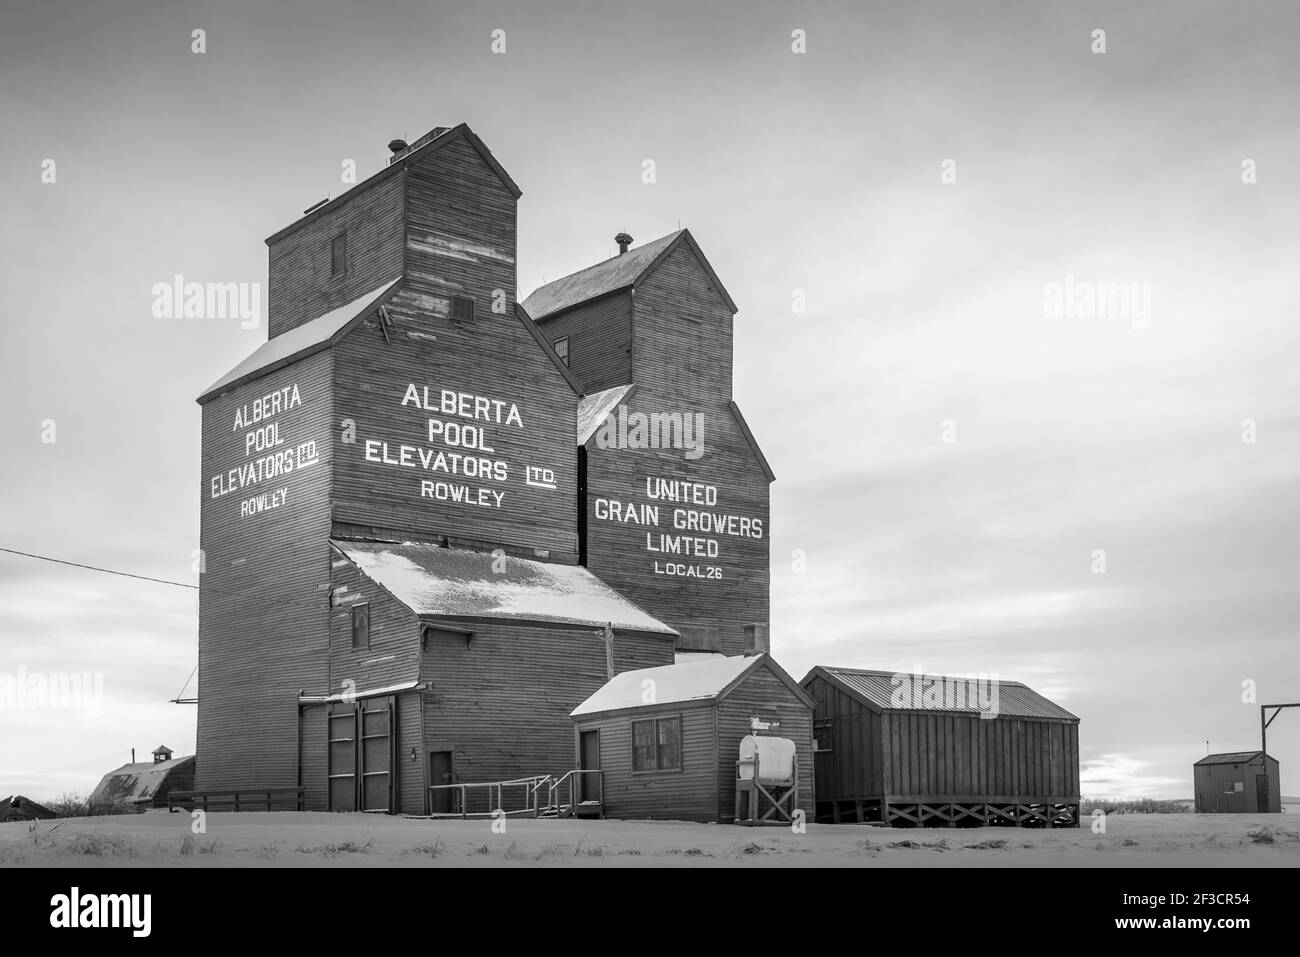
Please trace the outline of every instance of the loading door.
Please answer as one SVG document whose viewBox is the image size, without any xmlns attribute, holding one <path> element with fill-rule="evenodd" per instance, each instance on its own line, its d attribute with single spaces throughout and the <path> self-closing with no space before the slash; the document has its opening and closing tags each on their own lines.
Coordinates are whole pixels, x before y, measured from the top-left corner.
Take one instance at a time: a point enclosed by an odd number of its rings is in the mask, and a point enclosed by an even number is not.
<svg viewBox="0 0 1300 957">
<path fill-rule="evenodd" d="M 329 806 L 332 811 L 365 811 L 386 812 L 392 810 L 393 780 L 393 698 L 384 696 L 353 703 L 334 704 L 329 718 Z"/>
</svg>

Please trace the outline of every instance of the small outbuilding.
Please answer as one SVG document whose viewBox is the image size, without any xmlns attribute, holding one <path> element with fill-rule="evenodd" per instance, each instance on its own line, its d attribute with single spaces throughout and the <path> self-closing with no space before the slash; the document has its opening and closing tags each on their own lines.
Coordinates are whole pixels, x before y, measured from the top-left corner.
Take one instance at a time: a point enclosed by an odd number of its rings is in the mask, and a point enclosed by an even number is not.
<svg viewBox="0 0 1300 957">
<path fill-rule="evenodd" d="M 195 756 L 189 756 L 176 759 L 158 759 L 153 761 L 126 764 L 105 775 L 91 794 L 90 803 L 92 813 L 104 813 L 129 808 L 139 811 L 155 808 L 167 808 L 167 795 L 173 791 L 190 791 L 194 789 L 195 771 Z"/>
<path fill-rule="evenodd" d="M 15 794 L 4 799 L 0 804 L 0 823 L 15 821 L 31 821 L 49 819 L 57 817 L 55 812 L 37 803 L 22 795 Z"/>
<path fill-rule="evenodd" d="M 796 788 L 792 808 L 812 816 L 812 699 L 768 654 L 724 657 L 629 671 L 616 675 L 572 712 L 577 768 L 602 773 L 583 775 L 582 800 L 599 803 L 605 817 L 730 823 L 736 815 L 736 784 L 742 739 L 755 734 L 788 739 L 794 743 Z"/>
<path fill-rule="evenodd" d="M 1278 760 L 1259 751 L 1209 754 L 1193 765 L 1194 781 L 1195 811 L 1199 813 L 1281 813 L 1280 766 Z"/>
<path fill-rule="evenodd" d="M 879 823 L 897 826 L 976 826 L 989 824 L 1078 827 L 1080 785 L 1077 717 L 1019 682 L 900 673 L 817 666 L 800 683 L 815 701 L 817 821 Z"/>
</svg>

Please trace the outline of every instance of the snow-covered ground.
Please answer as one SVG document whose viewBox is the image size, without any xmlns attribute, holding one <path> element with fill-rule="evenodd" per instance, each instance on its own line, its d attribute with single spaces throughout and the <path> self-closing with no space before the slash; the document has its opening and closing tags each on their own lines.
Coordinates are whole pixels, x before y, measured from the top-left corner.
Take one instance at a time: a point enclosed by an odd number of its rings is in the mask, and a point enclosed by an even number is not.
<svg viewBox="0 0 1300 957">
<path fill-rule="evenodd" d="M 422 820 L 358 814 L 300 813 L 212 813 L 206 817 L 206 833 L 192 834 L 189 814 L 154 811 L 139 815 L 0 824 L 0 866 L 487 866 L 491 867 L 760 866 L 1300 866 L 1300 828 L 1296 815 L 1114 815 L 1107 820 L 1105 833 L 1093 833 L 1091 828 L 1047 830 L 998 828 L 902 830 L 849 825 L 809 825 L 801 835 L 787 829 L 640 821 L 508 820 L 505 833 L 494 833 L 490 820 Z"/>
</svg>

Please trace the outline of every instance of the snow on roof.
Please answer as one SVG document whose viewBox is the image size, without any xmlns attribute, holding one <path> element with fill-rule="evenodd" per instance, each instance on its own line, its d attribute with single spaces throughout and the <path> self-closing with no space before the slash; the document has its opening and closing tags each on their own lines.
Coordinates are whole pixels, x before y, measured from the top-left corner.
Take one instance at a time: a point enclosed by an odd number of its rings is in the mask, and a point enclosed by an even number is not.
<svg viewBox="0 0 1300 957">
<path fill-rule="evenodd" d="M 524 301 L 525 310 L 536 322 L 554 313 L 616 290 L 633 285 L 656 260 L 685 230 L 679 230 L 616 256 L 540 287 Z"/>
<path fill-rule="evenodd" d="M 639 707 L 649 704 L 660 705 L 715 698 L 748 669 L 764 658 L 763 654 L 755 657 L 718 657 L 714 660 L 690 662 L 624 672 L 615 676 L 570 713 L 571 717 L 614 710 Z M 653 688 L 653 701 L 645 701 L 647 688 Z M 643 684 L 647 681 L 654 682 L 650 687 Z"/>
<path fill-rule="evenodd" d="M 197 401 L 202 402 L 241 382 L 271 371 L 271 367 L 285 365 L 327 344 L 353 320 L 367 313 L 402 277 L 370 291 L 346 304 L 268 340 L 203 392 Z"/>
<path fill-rule="evenodd" d="M 610 622 L 615 629 L 673 636 L 678 632 L 639 608 L 581 566 L 553 564 L 419 543 L 396 544 L 332 539 L 332 543 L 364 573 L 421 616 L 455 619 L 488 618 L 538 623 L 567 624 L 601 627 Z"/>
<path fill-rule="evenodd" d="M 138 803 L 152 800 L 170 773 L 182 768 L 194 760 L 194 755 L 160 762 L 145 762 L 129 763 L 110 772 L 104 776 L 91 794 L 90 802 L 94 805 L 105 805 L 121 803 Z"/>
<path fill-rule="evenodd" d="M 632 384 L 615 387 L 586 396 L 580 400 L 577 419 L 577 445 L 582 446 L 587 443 L 607 417 L 625 398 L 636 387 Z"/>
</svg>

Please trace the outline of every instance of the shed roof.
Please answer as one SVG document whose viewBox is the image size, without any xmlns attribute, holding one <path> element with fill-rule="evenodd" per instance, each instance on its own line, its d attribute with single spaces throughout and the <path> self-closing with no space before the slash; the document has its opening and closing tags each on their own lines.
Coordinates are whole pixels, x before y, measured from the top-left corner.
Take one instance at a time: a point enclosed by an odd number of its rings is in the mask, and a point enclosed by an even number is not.
<svg viewBox="0 0 1300 957">
<path fill-rule="evenodd" d="M 1260 757 L 1261 751 L 1257 750 L 1249 752 L 1232 752 L 1209 754 L 1194 763 L 1194 766 L 1207 765 L 1240 764 L 1251 763 Z M 1271 761 L 1276 759 L 1269 756 Z"/>
<path fill-rule="evenodd" d="M 523 303 L 529 314 L 539 323 L 552 315 L 607 294 L 632 287 L 651 271 L 681 243 L 689 245 L 712 280 L 714 285 L 734 314 L 737 308 L 687 228 L 675 232 L 630 249 L 626 252 L 539 287 Z"/>
<path fill-rule="evenodd" d="M 977 707 L 900 707 L 894 703 L 895 693 L 899 686 L 895 681 L 896 677 L 906 677 L 914 682 L 946 677 L 937 675 L 853 669 L 829 666 L 815 666 L 800 683 L 805 687 L 819 674 L 874 710 L 881 711 L 939 711 L 949 713 L 981 713 Z M 997 694 L 997 716 L 1043 718 L 1077 721 L 1078 717 L 1019 682 L 997 680 Z M 973 679 L 952 678 L 960 687 L 961 697 L 968 702 L 974 696 Z"/>
<path fill-rule="evenodd" d="M 0 801 L 0 822 L 14 820 L 50 819 L 58 816 L 55 812 L 38 803 L 31 800 L 23 795 L 15 794 L 7 797 Z"/>
<path fill-rule="evenodd" d="M 646 706 L 722 699 L 749 674 L 761 667 L 769 670 L 784 682 L 796 695 L 811 706 L 811 699 L 766 653 L 750 657 L 718 656 L 711 660 L 699 660 L 624 672 L 615 676 L 571 712 L 571 717 Z M 653 681 L 653 700 L 645 701 L 646 681 Z"/>
<path fill-rule="evenodd" d="M 610 622 L 616 630 L 676 637 L 677 631 L 648 614 L 581 566 L 555 564 L 421 543 L 389 543 L 349 540 L 332 540 L 332 544 L 362 571 L 423 619 L 500 620 L 523 623 L 601 627 Z"/>
<path fill-rule="evenodd" d="M 374 308 L 381 304 L 401 280 L 400 276 L 368 292 L 350 302 L 268 340 L 203 392 L 197 400 L 200 404 L 239 385 L 326 348 L 343 335 L 355 321 L 362 319 Z"/>
</svg>

